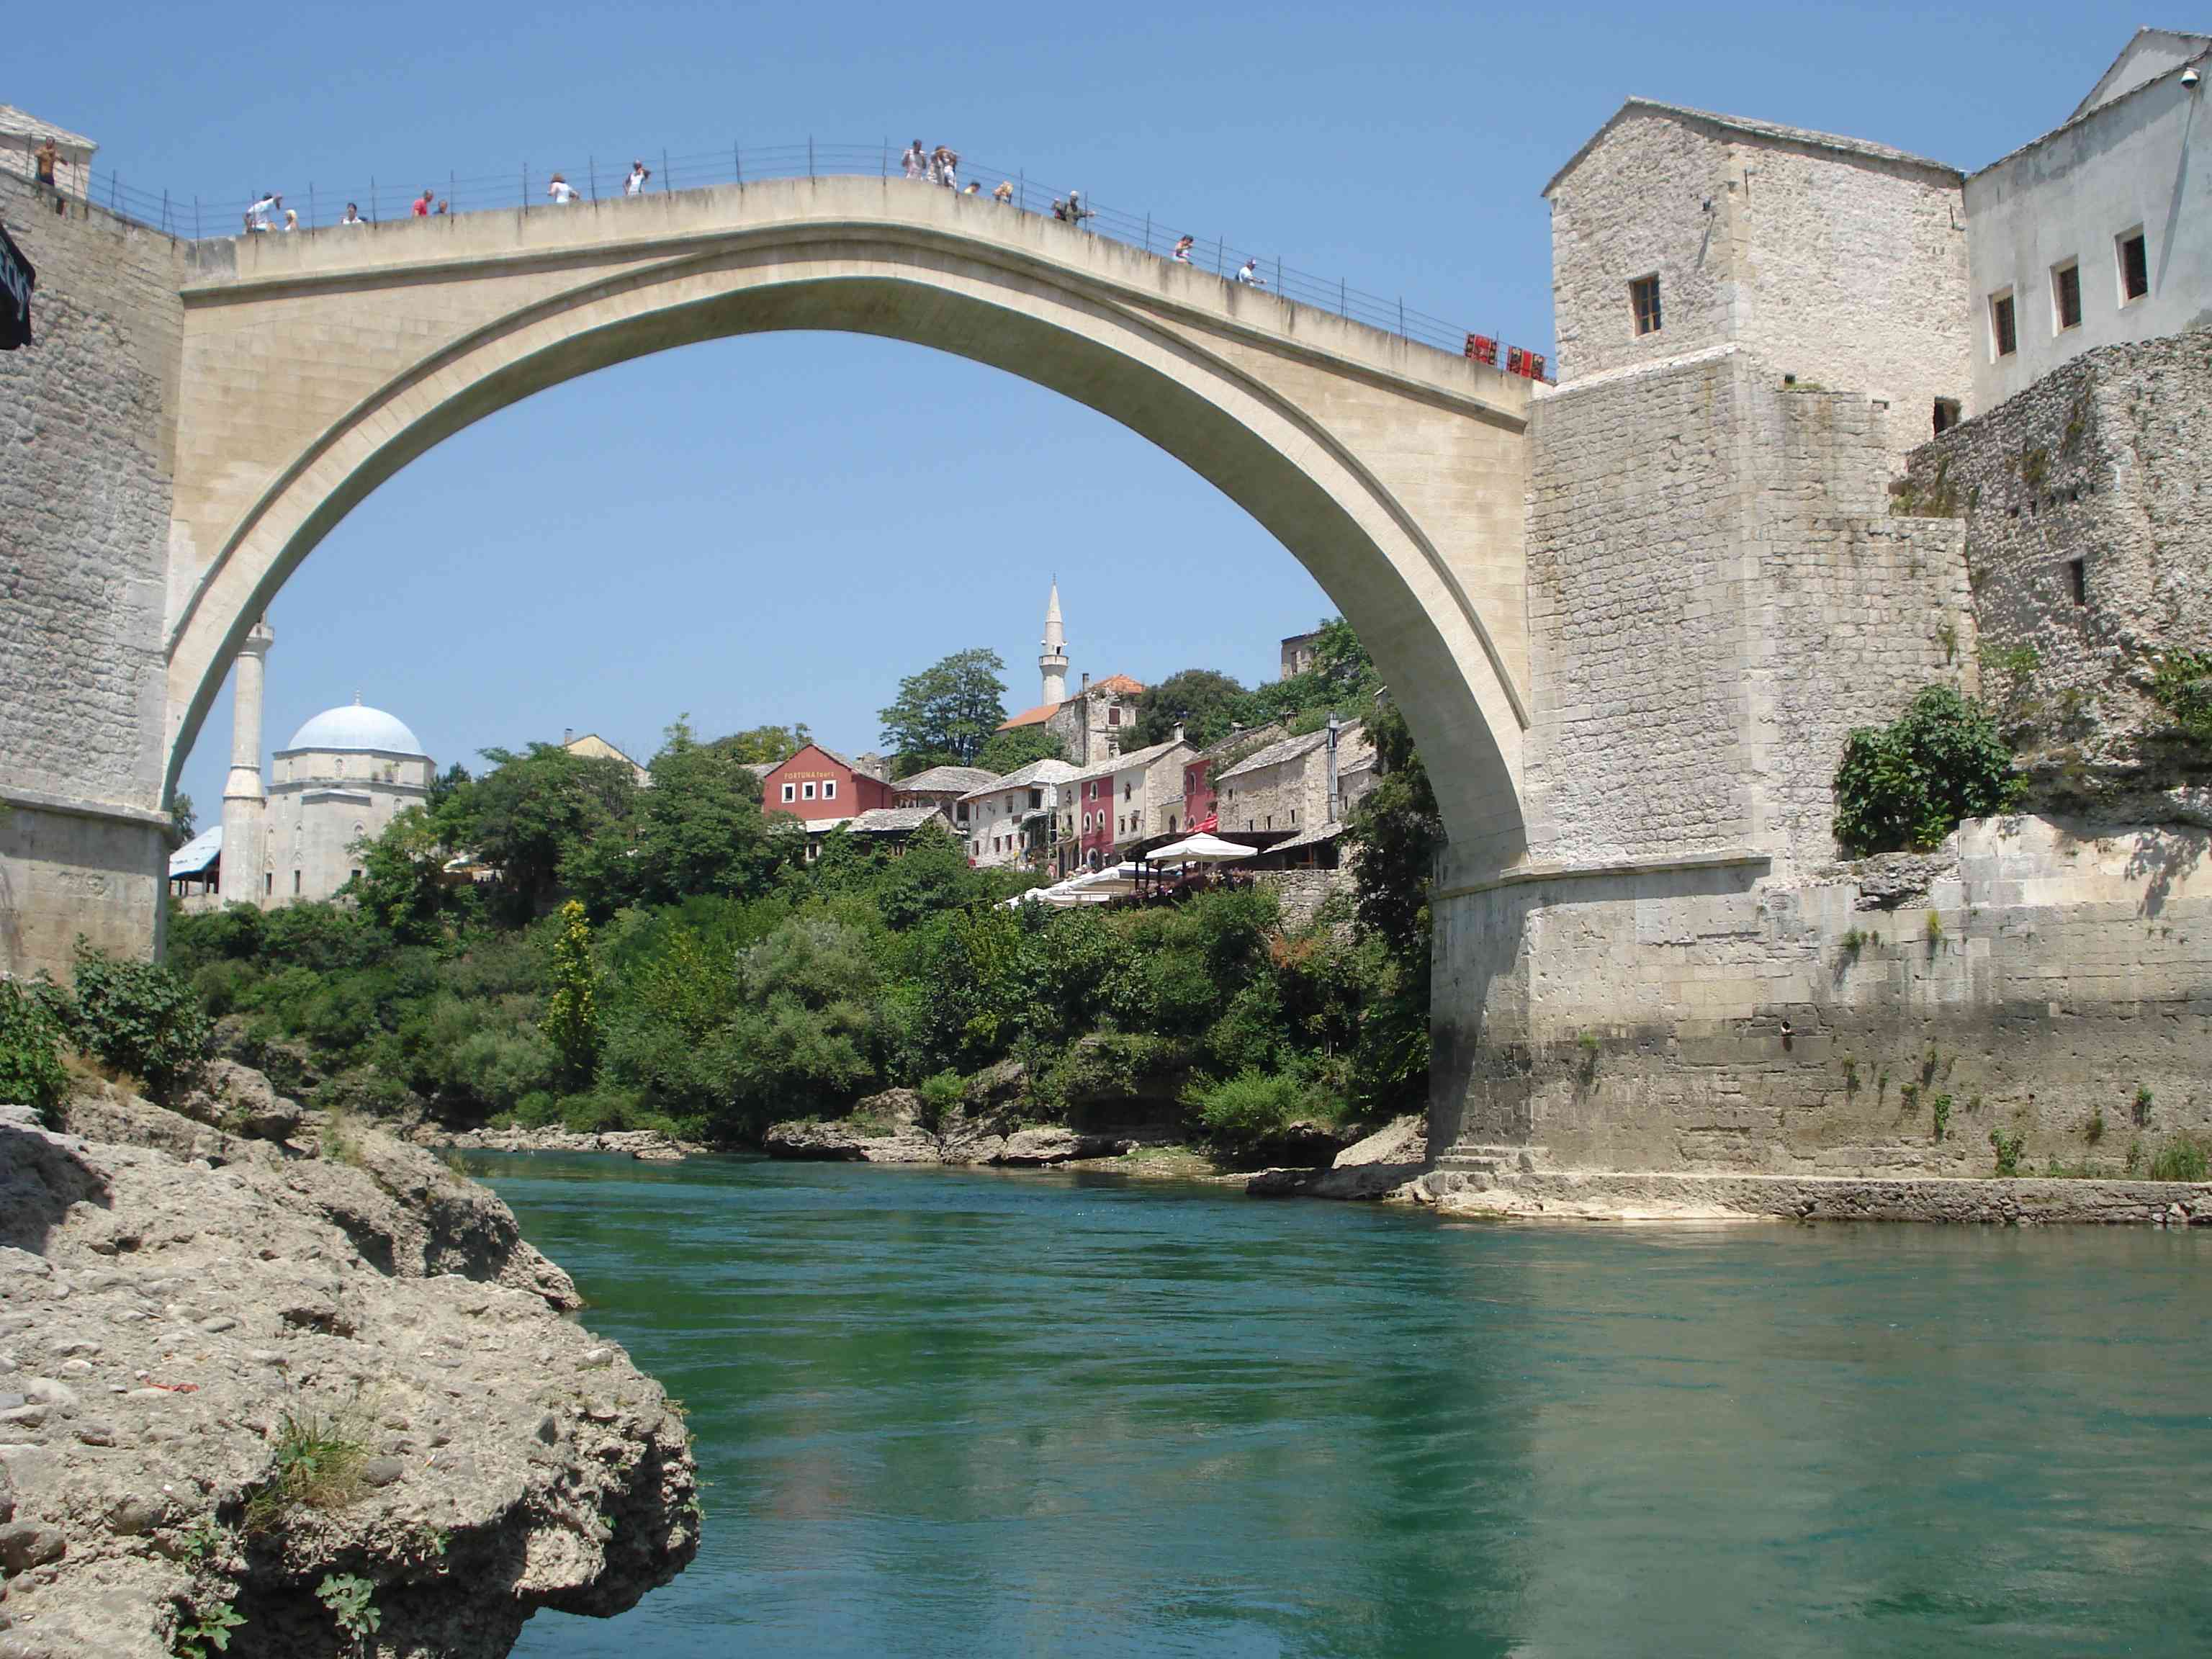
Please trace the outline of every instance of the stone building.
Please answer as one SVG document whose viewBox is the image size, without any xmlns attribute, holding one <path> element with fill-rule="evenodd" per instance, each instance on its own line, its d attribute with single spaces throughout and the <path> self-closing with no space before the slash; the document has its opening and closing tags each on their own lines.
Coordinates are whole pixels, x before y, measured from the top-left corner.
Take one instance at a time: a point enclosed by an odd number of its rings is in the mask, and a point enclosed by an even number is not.
<svg viewBox="0 0 2212 1659">
<path fill-rule="evenodd" d="M 951 824 L 964 837 L 967 832 L 968 811 L 964 799 L 972 792 L 993 784 L 999 775 L 987 769 L 969 766 L 944 765 L 927 769 L 892 782 L 893 805 L 902 808 L 932 806 L 943 808 Z"/>
<path fill-rule="evenodd" d="M 275 751 L 267 806 L 267 830 L 261 870 L 264 905 L 331 897 L 361 869 L 356 842 L 377 838 L 403 809 L 426 802 L 435 767 L 412 731 L 398 718 L 356 700 L 355 703 L 325 710 L 300 726 L 286 746 Z"/>
<path fill-rule="evenodd" d="M 612 759 L 630 768 L 634 783 L 640 787 L 651 787 L 650 770 L 628 753 L 595 732 L 577 735 L 571 730 L 564 731 L 562 747 L 568 752 L 585 759 Z"/>
<path fill-rule="evenodd" d="M 1182 832 L 1183 765 L 1194 751 L 1179 728 L 1169 741 L 1118 755 L 1079 771 L 1068 781 L 1079 823 L 1073 858 L 1062 860 L 1065 867 L 1102 867 L 1133 854 L 1146 842 Z"/>
<path fill-rule="evenodd" d="M 1315 649 L 1321 635 L 1317 630 L 1281 639 L 1279 651 L 1279 678 L 1289 679 L 1310 670 L 1315 663 Z"/>
<path fill-rule="evenodd" d="M 1631 98 L 1554 176 L 1543 191 L 1552 206 L 1558 365 L 1561 386 L 1699 358 L 1747 354 L 1779 384 L 1849 392 L 1889 412 L 1882 439 L 1894 461 L 1959 416 L 1973 380 L 1960 310 L 1967 268 L 1960 173 L 1951 167 L 1869 141 Z"/>
<path fill-rule="evenodd" d="M 1078 771 L 1071 763 L 1048 758 L 1039 760 L 980 787 L 963 798 L 955 816 L 966 836 L 971 861 L 981 868 L 1010 866 L 1043 868 L 1055 841 L 1054 826 L 1061 811 L 1066 785 Z"/>
<path fill-rule="evenodd" d="M 1066 759 L 1079 768 L 1102 761 L 1119 751 L 1123 729 L 1135 722 L 1138 701 L 1146 689 L 1141 683 L 1121 674 L 1109 676 L 1094 684 L 1088 672 L 1083 675 L 1079 690 L 1072 698 L 1065 692 L 1069 659 L 1056 582 L 1051 587 L 1040 658 L 1041 702 L 999 725 L 1000 732 L 1041 725 L 1059 738 Z"/>
<path fill-rule="evenodd" d="M 1213 781 L 1219 832 L 1225 839 L 1272 846 L 1295 837 L 1309 843 L 1337 836 L 1350 806 L 1373 782 L 1373 749 L 1360 722 L 1351 722 L 1270 742 L 1222 770 Z"/>
<path fill-rule="evenodd" d="M 2212 319 L 2212 164 L 2203 137 L 2205 74 L 2212 74 L 2212 35 L 2142 28 L 2063 125 L 1967 178 L 1964 188 L 1969 279 L 1974 316 L 1973 410 L 1990 410 L 2072 358 L 2100 346 L 2168 336 Z"/>
</svg>

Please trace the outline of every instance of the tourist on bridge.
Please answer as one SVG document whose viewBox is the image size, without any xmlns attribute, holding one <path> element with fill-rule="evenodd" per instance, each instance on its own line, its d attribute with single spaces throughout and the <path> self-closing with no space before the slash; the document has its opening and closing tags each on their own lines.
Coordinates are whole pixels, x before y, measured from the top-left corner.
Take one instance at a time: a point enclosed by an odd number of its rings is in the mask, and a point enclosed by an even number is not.
<svg viewBox="0 0 2212 1659">
<path fill-rule="evenodd" d="M 366 222 L 360 216 L 356 204 L 349 201 L 347 204 L 339 223 L 343 227 L 360 226 Z"/>
<path fill-rule="evenodd" d="M 49 134 L 35 153 L 35 181 L 42 190 L 53 197 L 54 210 L 58 214 L 66 212 L 65 203 L 59 191 L 58 179 L 58 152 L 56 140 Z"/>
<path fill-rule="evenodd" d="M 1236 279 L 1240 284 L 1259 288 L 1266 287 L 1264 279 L 1257 273 L 1255 258 L 1248 257 L 1237 271 Z"/>
<path fill-rule="evenodd" d="M 295 210 L 285 209 L 283 217 L 283 231 L 287 234 L 295 233 L 298 228 L 298 216 Z"/>
<path fill-rule="evenodd" d="M 1011 180 L 1003 180 L 992 194 L 993 199 L 1000 205 L 1011 204 L 1014 198 L 1014 187 Z"/>
<path fill-rule="evenodd" d="M 273 192 L 265 192 L 256 199 L 248 210 L 246 222 L 248 231 L 256 234 L 268 233 L 271 228 L 271 220 L 281 202 L 281 197 Z"/>
<path fill-rule="evenodd" d="M 1187 234 L 1179 238 L 1174 246 L 1172 257 L 1175 261 L 1188 264 L 1191 261 L 1191 251 L 1194 244 L 1194 238 Z"/>
<path fill-rule="evenodd" d="M 429 216 L 434 197 L 433 190 L 427 186 L 419 198 L 413 202 L 411 210 L 413 216 L 422 217 Z"/>
<path fill-rule="evenodd" d="M 565 205 L 571 204 L 580 199 L 580 194 L 566 181 L 563 174 L 557 172 L 552 175 L 547 191 L 549 198 L 557 204 Z"/>
<path fill-rule="evenodd" d="M 633 166 L 625 181 L 624 192 L 625 197 L 638 197 L 644 193 L 646 184 L 650 176 L 650 171 L 641 160 L 634 160 Z"/>
<path fill-rule="evenodd" d="M 914 140 L 902 156 L 902 169 L 905 179 L 909 181 L 921 181 L 928 173 L 930 162 L 919 138 Z"/>
</svg>

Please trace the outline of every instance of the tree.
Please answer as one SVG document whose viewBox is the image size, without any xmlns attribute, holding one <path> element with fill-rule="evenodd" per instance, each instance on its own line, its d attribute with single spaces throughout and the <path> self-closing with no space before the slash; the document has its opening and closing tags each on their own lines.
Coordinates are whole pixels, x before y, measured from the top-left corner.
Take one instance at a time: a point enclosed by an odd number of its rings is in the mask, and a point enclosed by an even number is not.
<svg viewBox="0 0 2212 1659">
<path fill-rule="evenodd" d="M 976 755 L 973 764 L 1002 776 L 1042 759 L 1067 760 L 1065 742 L 1042 723 L 994 732 Z"/>
<path fill-rule="evenodd" d="M 437 815 L 447 802 L 453 798 L 459 790 L 472 781 L 468 768 L 458 761 L 451 763 L 445 771 L 433 777 L 428 786 L 426 804 L 434 817 Z"/>
<path fill-rule="evenodd" d="M 685 720 L 680 719 L 667 730 L 666 740 L 650 767 L 653 787 L 640 793 L 634 854 L 634 896 L 650 902 L 672 902 L 699 894 L 744 898 L 764 890 L 785 860 L 784 838 L 773 836 L 760 808 L 760 781 L 732 752 L 718 744 L 700 744 Z"/>
<path fill-rule="evenodd" d="M 789 758 L 812 740 L 808 725 L 801 722 L 790 726 L 765 725 L 728 734 L 714 741 L 709 747 L 723 752 L 742 764 L 779 763 Z"/>
<path fill-rule="evenodd" d="M 1304 672 L 1255 687 L 1243 703 L 1240 719 L 1248 726 L 1280 720 L 1296 730 L 1313 730 L 1331 709 L 1347 718 L 1364 718 L 1382 681 L 1370 656 L 1348 623 L 1340 616 L 1322 621 L 1313 647 L 1314 665 Z"/>
<path fill-rule="evenodd" d="M 1382 958 L 1359 976 L 1362 1003 L 1352 1065 L 1352 1090 L 1368 1109 L 1398 1109 L 1418 1103 L 1425 1092 L 1430 1065 L 1431 887 L 1436 860 L 1446 840 L 1434 793 L 1402 714 L 1393 702 L 1384 698 L 1370 711 L 1366 731 L 1376 749 L 1378 781 L 1352 811 L 1348 837 L 1358 855 L 1354 869 L 1355 914 L 1362 937 L 1382 945 Z"/>
<path fill-rule="evenodd" d="M 441 878 L 448 854 L 430 813 L 422 805 L 410 805 L 397 815 L 379 836 L 354 842 L 351 849 L 361 860 L 360 871 L 341 889 L 341 896 L 354 899 L 364 914 L 402 942 L 426 944 L 435 938 L 447 894 Z"/>
<path fill-rule="evenodd" d="M 179 791 L 173 798 L 168 833 L 172 850 L 181 847 L 191 841 L 197 832 L 195 824 L 196 812 L 193 801 L 189 794 Z"/>
<path fill-rule="evenodd" d="M 596 838 L 628 824 L 636 790 L 629 764 L 618 759 L 580 757 L 556 744 L 535 743 L 524 754 L 495 748 L 482 751 L 494 769 L 456 788 L 440 808 L 436 823 L 448 847 L 471 851 L 500 870 L 507 910 L 526 919 L 544 909 L 562 878 L 563 866 Z"/>
<path fill-rule="evenodd" d="M 572 899 L 562 906 L 560 915 L 562 927 L 552 945 L 551 992 L 540 1028 L 561 1055 L 565 1080 L 573 1087 L 589 1082 L 600 1046 L 591 934 L 583 904 Z"/>
<path fill-rule="evenodd" d="M 1228 736 L 1249 695 L 1240 683 L 1226 674 L 1206 669 L 1187 669 L 1147 688 L 1139 702 L 1134 728 L 1127 743 L 1132 750 L 1169 741 L 1178 721 L 1183 726 L 1187 739 L 1201 748 Z"/>
<path fill-rule="evenodd" d="M 883 741 L 896 754 L 896 775 L 902 776 L 936 764 L 972 764 L 1005 717 L 1003 660 L 988 648 L 976 647 L 949 655 L 929 668 L 902 680 L 897 701 L 879 712 Z"/>
</svg>

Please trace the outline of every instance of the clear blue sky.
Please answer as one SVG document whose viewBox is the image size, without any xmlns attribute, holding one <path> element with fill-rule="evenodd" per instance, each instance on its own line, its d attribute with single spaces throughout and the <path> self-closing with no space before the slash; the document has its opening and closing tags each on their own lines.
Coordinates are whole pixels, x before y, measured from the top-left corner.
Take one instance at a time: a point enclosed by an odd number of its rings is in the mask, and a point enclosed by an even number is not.
<svg viewBox="0 0 2212 1659">
<path fill-rule="evenodd" d="M 1 98 L 100 141 L 97 165 L 137 187 L 234 199 L 264 186 L 338 197 L 384 183 L 748 143 L 936 141 L 1114 206 L 1206 228 L 1446 318 L 1543 347 L 1551 336 L 1546 179 L 1630 93 L 1880 139 L 1972 169 L 2061 121 L 2140 21 L 2188 28 L 2206 20 L 2035 0 L 1998 7 L 1342 6 L 738 5 L 626 1 L 619 5 L 138 6 L 40 12 L 10 32 Z M 898 678 L 954 648 L 988 644 L 1007 659 L 1010 708 L 1030 703 L 1045 585 L 1060 574 L 1075 669 L 1154 678 L 1193 665 L 1256 678 L 1273 672 L 1276 639 L 1334 608 L 1277 543 L 1181 465 L 1097 415 L 1009 377 L 916 348 L 847 337 L 788 336 L 697 345 L 568 384 L 471 428 L 388 483 L 315 551 L 274 606 L 266 744 L 355 691 L 408 720 L 441 762 L 576 727 L 651 751 L 667 720 L 687 709 L 702 732 L 802 719 L 834 745 L 867 748 Z M 228 745 L 227 696 L 204 729 L 183 785 L 212 821 Z"/>
</svg>

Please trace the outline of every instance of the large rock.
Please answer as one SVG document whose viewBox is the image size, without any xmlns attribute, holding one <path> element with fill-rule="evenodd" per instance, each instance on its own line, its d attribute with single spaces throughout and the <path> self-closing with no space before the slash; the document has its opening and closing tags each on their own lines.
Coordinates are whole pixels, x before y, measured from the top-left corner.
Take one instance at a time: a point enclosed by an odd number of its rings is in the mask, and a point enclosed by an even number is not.
<svg viewBox="0 0 2212 1659">
<path fill-rule="evenodd" d="M 303 1120 L 302 1109 L 295 1102 L 277 1094 L 265 1074 L 234 1060 L 219 1056 L 205 1061 L 199 1085 L 188 1091 L 177 1108 L 183 1115 L 228 1133 L 257 1139 L 283 1140 L 298 1132 Z"/>
<path fill-rule="evenodd" d="M 315 1589 L 331 1573 L 368 1578 L 381 1623 L 365 1654 L 479 1659 L 506 1653 L 534 1607 L 611 1614 L 682 1568 L 696 1547 L 696 1484 L 680 1414 L 622 1352 L 561 1313 L 577 1300 L 568 1278 L 524 1242 L 505 1206 L 423 1152 L 363 1127 L 323 1132 L 327 1158 L 231 1136 L 125 1097 L 73 1105 L 68 1120 L 104 1138 L 46 1132 L 20 1110 L 0 1109 L 0 1391 L 24 1397 L 0 1436 L 0 1491 L 9 1494 L 0 1650 L 12 1659 L 163 1659 L 183 1606 L 235 1609 L 227 1659 L 349 1653 Z M 278 1503 L 261 1531 L 245 1529 L 246 1500 L 270 1480 L 289 1425 L 312 1422 L 349 1447 L 351 1468 L 315 1502 Z"/>
<path fill-rule="evenodd" d="M 763 1146 L 770 1157 L 799 1160 L 867 1162 L 883 1164 L 933 1164 L 943 1161 L 938 1142 L 915 1126 L 902 1127 L 888 1135 L 868 1134 L 849 1120 L 822 1121 L 799 1120 L 773 1125 L 763 1133 Z"/>
<path fill-rule="evenodd" d="M 1000 1165 L 1020 1166 L 1048 1165 L 1083 1158 L 1117 1156 L 1133 1146 L 1133 1140 L 1119 1136 L 1084 1133 L 1062 1127 L 1049 1126 L 1019 1129 L 1004 1137 L 990 1162 Z"/>
</svg>

